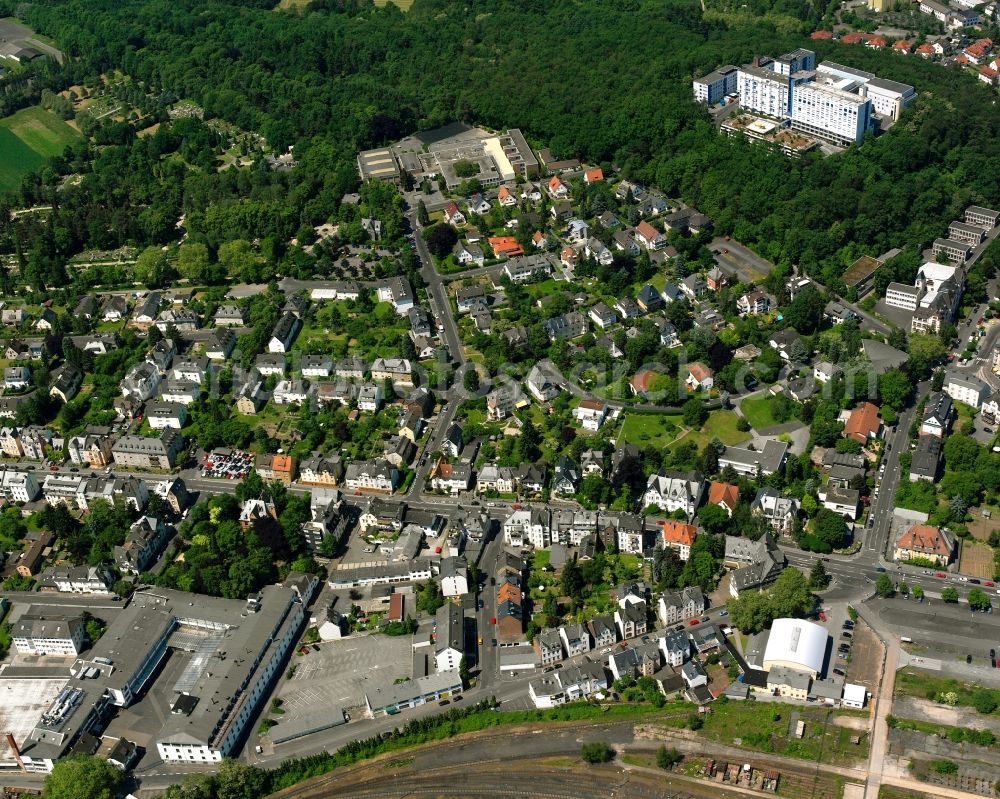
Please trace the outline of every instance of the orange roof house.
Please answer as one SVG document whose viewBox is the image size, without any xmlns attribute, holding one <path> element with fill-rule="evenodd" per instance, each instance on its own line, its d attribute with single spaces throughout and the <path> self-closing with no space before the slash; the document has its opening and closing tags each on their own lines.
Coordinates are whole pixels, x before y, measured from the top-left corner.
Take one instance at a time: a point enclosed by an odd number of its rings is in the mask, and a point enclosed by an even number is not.
<svg viewBox="0 0 1000 799">
<path fill-rule="evenodd" d="M 920 45 L 916 48 L 916 52 L 920 55 L 926 58 L 932 57 L 936 53 L 932 45 L 924 43 Z"/>
<path fill-rule="evenodd" d="M 574 267 L 579 259 L 579 255 L 570 245 L 563 248 L 560 254 L 560 262 L 568 268 Z"/>
<path fill-rule="evenodd" d="M 710 368 L 699 362 L 694 362 L 688 365 L 688 376 L 685 382 L 686 386 L 691 390 L 706 389 L 711 389 L 714 384 L 714 374 Z"/>
<path fill-rule="evenodd" d="M 285 484 L 289 484 L 293 481 L 295 469 L 295 465 L 294 458 L 289 455 L 282 454 L 276 455 L 272 458 L 272 471 L 274 478 Z"/>
<path fill-rule="evenodd" d="M 833 32 L 828 30 L 818 30 L 811 33 L 810 38 L 815 41 L 822 40 L 829 40 L 833 38 Z"/>
<path fill-rule="evenodd" d="M 604 177 L 602 169 L 599 167 L 595 167 L 585 171 L 584 176 L 584 182 L 588 184 L 590 183 L 603 181 Z"/>
<path fill-rule="evenodd" d="M 897 561 L 905 561 L 917 558 L 927 558 L 935 561 L 941 566 L 946 566 L 952 559 L 955 548 L 954 543 L 948 534 L 937 527 L 923 524 L 917 524 L 912 526 L 898 538 L 895 546 L 894 557 Z"/>
<path fill-rule="evenodd" d="M 517 199 L 507 186 L 501 186 L 498 192 L 498 200 L 501 205 L 508 206 L 516 205 Z"/>
<path fill-rule="evenodd" d="M 509 582 L 504 582 L 499 588 L 497 592 L 497 605 L 501 604 L 507 600 L 519 605 L 522 603 L 522 590 L 516 585 Z"/>
<path fill-rule="evenodd" d="M 869 402 L 865 402 L 858 408 L 852 411 L 845 426 L 843 435 L 854 440 L 863 445 L 867 444 L 869 440 L 877 437 L 883 425 L 878 415 L 880 408 Z"/>
<path fill-rule="evenodd" d="M 858 32 L 850 32 L 841 37 L 840 41 L 845 44 L 858 44 L 866 41 L 868 36 L 864 33 Z"/>
<path fill-rule="evenodd" d="M 731 516 L 739 498 L 739 490 L 737 486 L 731 484 L 718 482 L 710 483 L 708 503 L 719 505 L 728 511 L 726 512 Z"/>
<path fill-rule="evenodd" d="M 687 560 L 690 554 L 690 549 L 694 542 L 697 535 L 697 528 L 693 525 L 676 520 L 663 520 L 659 522 L 661 529 L 663 547 L 674 549 L 678 554 L 681 560 Z"/>
<path fill-rule="evenodd" d="M 552 197 L 562 198 L 568 195 L 568 189 L 558 176 L 553 176 L 548 183 L 548 191 Z"/>
<path fill-rule="evenodd" d="M 507 258 L 522 255 L 523 250 L 514 237 L 500 236 L 498 237 L 489 237 L 488 242 L 496 257 L 503 257 Z"/>
<path fill-rule="evenodd" d="M 873 36 L 867 39 L 866 45 L 868 48 L 875 49 L 883 48 L 887 46 L 887 41 L 884 37 L 878 36 Z"/>
<path fill-rule="evenodd" d="M 649 389 L 651 381 L 658 372 L 650 369 L 640 369 L 633 377 L 630 381 L 630 386 L 634 394 L 645 394 Z"/>
<path fill-rule="evenodd" d="M 892 45 L 892 51 L 907 54 L 912 50 L 912 45 L 909 41 L 905 40 L 898 40 Z"/>
</svg>

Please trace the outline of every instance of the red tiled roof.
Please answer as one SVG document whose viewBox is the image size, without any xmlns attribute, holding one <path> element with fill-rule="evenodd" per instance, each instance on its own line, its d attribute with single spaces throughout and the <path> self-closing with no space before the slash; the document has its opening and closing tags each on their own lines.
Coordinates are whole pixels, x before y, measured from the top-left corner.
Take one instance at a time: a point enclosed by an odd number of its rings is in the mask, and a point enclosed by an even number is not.
<svg viewBox="0 0 1000 799">
<path fill-rule="evenodd" d="M 291 456 L 287 455 L 273 455 L 271 467 L 273 472 L 284 472 L 291 473 L 293 470 L 293 460 Z"/>
<path fill-rule="evenodd" d="M 984 66 L 979 71 L 980 74 L 988 78 L 993 81 L 995 81 L 998 75 L 997 70 Z"/>
<path fill-rule="evenodd" d="M 893 45 L 893 49 L 903 51 L 909 52 L 912 46 L 910 42 L 905 40 L 898 40 Z"/>
<path fill-rule="evenodd" d="M 684 545 L 689 547 L 694 543 L 697 533 L 697 528 L 693 525 L 688 524 L 677 520 L 660 520 L 662 538 L 665 545 L 674 544 Z"/>
<path fill-rule="evenodd" d="M 656 239 L 659 234 L 657 230 L 645 220 L 641 220 L 636 227 L 636 232 L 648 241 L 652 241 Z"/>
<path fill-rule="evenodd" d="M 877 433 L 881 423 L 878 415 L 879 411 L 878 407 L 867 401 L 851 413 L 844 430 L 844 436 L 858 441 L 863 444 L 867 442 L 868 438 Z"/>
<path fill-rule="evenodd" d="M 713 482 L 710 484 L 708 501 L 711 504 L 722 504 L 731 510 L 735 507 L 739 496 L 739 491 L 737 486 L 727 483 Z"/>
<path fill-rule="evenodd" d="M 874 36 L 869 38 L 866 44 L 870 47 L 885 47 L 887 43 L 886 39 L 880 36 Z"/>
<path fill-rule="evenodd" d="M 643 393 L 648 390 L 651 379 L 658 373 L 653 370 L 649 369 L 642 369 L 636 373 L 630 382 L 633 389 L 636 393 Z"/>
<path fill-rule="evenodd" d="M 562 185 L 562 181 L 560 180 L 558 176 L 553 176 L 550 180 L 548 185 L 550 190 L 554 191 L 558 189 Z"/>
<path fill-rule="evenodd" d="M 504 582 L 497 591 L 497 604 L 501 604 L 506 601 L 511 601 L 519 605 L 522 600 L 522 592 L 520 588 L 510 582 Z"/>
<path fill-rule="evenodd" d="M 955 59 L 956 64 L 964 65 L 968 65 L 970 63 L 968 57 L 963 54 L 959 54 Z"/>
<path fill-rule="evenodd" d="M 587 183 L 603 181 L 604 177 L 602 169 L 600 167 L 597 167 L 586 170 L 584 174 L 584 179 Z"/>
<path fill-rule="evenodd" d="M 511 237 L 502 236 L 500 237 L 490 237 L 488 240 L 489 244 L 495 255 L 511 257 L 510 256 L 523 254 L 523 251 L 515 238 Z"/>
<path fill-rule="evenodd" d="M 897 542 L 897 548 L 923 552 L 949 558 L 952 551 L 943 537 L 939 528 L 928 525 L 914 525 L 901 535 Z"/>
<path fill-rule="evenodd" d="M 813 40 L 828 40 L 833 38 L 833 32 L 826 30 L 817 30 L 812 33 L 810 37 Z"/>
<path fill-rule="evenodd" d="M 934 54 L 935 51 L 932 45 L 924 43 L 918 46 L 916 51 L 921 54 Z"/>
<path fill-rule="evenodd" d="M 860 32 L 851 32 L 841 37 L 840 42 L 846 44 L 857 44 L 866 41 L 867 35 Z"/>
<path fill-rule="evenodd" d="M 688 365 L 689 374 L 695 378 L 700 383 L 714 375 L 710 368 L 699 362 L 695 362 Z"/>
</svg>

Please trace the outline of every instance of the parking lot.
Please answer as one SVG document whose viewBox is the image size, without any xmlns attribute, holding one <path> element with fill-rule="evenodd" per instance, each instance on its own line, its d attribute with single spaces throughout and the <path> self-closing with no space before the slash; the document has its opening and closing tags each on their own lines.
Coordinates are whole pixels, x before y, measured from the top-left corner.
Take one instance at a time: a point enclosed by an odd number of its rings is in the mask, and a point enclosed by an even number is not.
<svg viewBox="0 0 1000 799">
<path fill-rule="evenodd" d="M 850 662 L 847 668 L 847 682 L 863 685 L 872 694 L 876 693 L 880 683 L 884 658 L 884 647 L 872 630 L 864 622 L 859 620 L 853 632 L 854 636 Z"/>
<path fill-rule="evenodd" d="M 242 479 L 247 475 L 253 466 L 253 454 L 239 450 L 218 449 L 210 453 L 205 453 L 200 475 L 205 478 Z"/>
<path fill-rule="evenodd" d="M 294 655 L 290 664 L 295 670 L 293 677 L 282 681 L 277 693 L 286 712 L 291 714 L 324 706 L 335 708 L 349 709 L 365 706 L 365 692 L 391 685 L 398 680 L 412 677 L 413 648 L 411 636 L 363 635 L 320 644 L 317 651 L 311 647 L 308 655 Z"/>
</svg>

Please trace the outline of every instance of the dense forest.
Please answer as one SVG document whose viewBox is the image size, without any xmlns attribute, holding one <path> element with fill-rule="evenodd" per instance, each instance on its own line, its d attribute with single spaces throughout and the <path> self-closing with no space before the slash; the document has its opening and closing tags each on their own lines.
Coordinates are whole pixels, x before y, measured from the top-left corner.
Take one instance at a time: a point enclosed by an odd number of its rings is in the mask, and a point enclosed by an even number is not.
<svg viewBox="0 0 1000 799">
<path fill-rule="evenodd" d="M 809 5 L 799 21 L 777 6 L 760 18 L 702 13 L 690 2 L 560 2 L 491 0 L 470 6 L 446 0 L 418 0 L 409 13 L 347 0 L 314 0 L 301 15 L 271 10 L 269 2 L 226 3 L 219 0 L 151 0 L 109 4 L 101 0 L 46 0 L 28 5 L 3 0 L 0 15 L 18 11 L 39 31 L 56 39 L 70 56 L 61 76 L 65 86 L 117 68 L 155 93 L 192 99 L 212 115 L 264 135 L 278 150 L 294 144 L 300 167 L 285 175 L 261 169 L 213 173 L 201 151 L 214 145 L 201 122 L 181 119 L 140 141 L 124 123 L 96 133 L 99 146 L 82 147 L 23 188 L 17 202 L 51 201 L 61 173 L 82 172 L 87 178 L 58 197 L 61 211 L 44 226 L 14 225 L 4 248 L 34 262 L 39 284 L 60 283 L 60 261 L 85 247 L 160 244 L 180 235 L 173 223 L 181 213 L 193 214 L 190 234 L 213 252 L 226 239 L 258 239 L 265 259 L 295 263 L 300 254 L 284 247 L 300 224 L 317 224 L 338 214 L 339 197 L 355 183 L 353 159 L 356 150 L 456 119 L 497 127 L 522 127 L 531 142 L 597 163 L 618 165 L 627 175 L 689 201 L 716 220 L 717 231 L 732 235 L 777 262 L 799 263 L 832 286 L 857 255 L 930 242 L 965 203 L 1000 203 L 1000 162 L 1000 115 L 993 91 L 970 76 L 915 59 L 827 42 L 815 42 L 820 55 L 917 86 L 921 100 L 891 132 L 839 156 L 791 162 L 767 149 L 717 135 L 703 110 L 691 100 L 690 79 L 715 67 L 801 46 L 822 10 Z M 59 89 L 59 70 L 49 69 L 45 85 Z"/>
</svg>

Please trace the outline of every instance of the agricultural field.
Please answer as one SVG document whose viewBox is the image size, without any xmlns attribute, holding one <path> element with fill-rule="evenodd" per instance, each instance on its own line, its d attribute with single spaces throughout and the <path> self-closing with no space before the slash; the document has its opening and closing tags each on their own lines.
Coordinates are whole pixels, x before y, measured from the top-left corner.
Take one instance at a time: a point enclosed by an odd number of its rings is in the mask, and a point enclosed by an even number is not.
<svg viewBox="0 0 1000 799">
<path fill-rule="evenodd" d="M 50 157 L 61 154 L 67 145 L 81 138 L 80 134 L 55 115 L 39 107 L 32 107 L 21 111 L 0 121 L 0 192 L 16 189 L 24 175 L 40 167 Z"/>
</svg>

